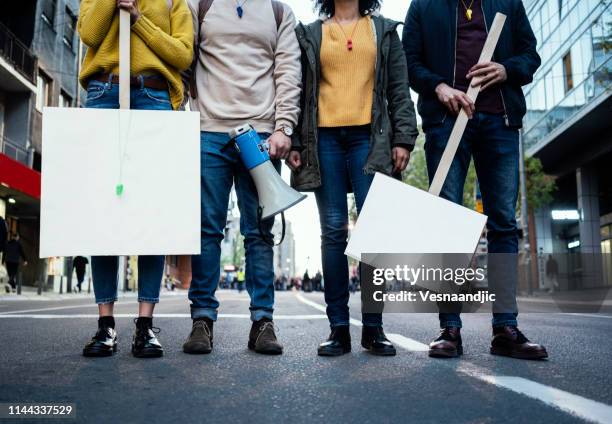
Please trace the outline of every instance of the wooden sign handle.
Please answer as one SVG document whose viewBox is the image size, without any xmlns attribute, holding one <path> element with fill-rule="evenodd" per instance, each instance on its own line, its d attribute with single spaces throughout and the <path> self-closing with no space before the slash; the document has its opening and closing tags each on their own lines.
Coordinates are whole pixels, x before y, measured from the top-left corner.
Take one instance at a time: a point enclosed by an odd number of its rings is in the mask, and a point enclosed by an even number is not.
<svg viewBox="0 0 612 424">
<path fill-rule="evenodd" d="M 120 109 L 130 109 L 130 74 L 131 70 L 130 61 L 130 46 L 131 20 L 130 13 L 125 10 L 120 10 L 119 13 L 119 101 Z"/>
<path fill-rule="evenodd" d="M 429 193 L 434 195 L 439 196 L 460 142 L 467 126 L 468 121 L 468 117 L 466 113 L 462 108 L 457 118 L 439 164 L 429 189 Z M 490 29 L 478 63 L 489 62 L 492 58 L 507 16 L 505 14 L 497 13 Z M 473 79 L 470 84 L 466 94 L 475 104 L 481 87 L 480 85 L 475 86 L 471 85 L 479 80 Z"/>
</svg>

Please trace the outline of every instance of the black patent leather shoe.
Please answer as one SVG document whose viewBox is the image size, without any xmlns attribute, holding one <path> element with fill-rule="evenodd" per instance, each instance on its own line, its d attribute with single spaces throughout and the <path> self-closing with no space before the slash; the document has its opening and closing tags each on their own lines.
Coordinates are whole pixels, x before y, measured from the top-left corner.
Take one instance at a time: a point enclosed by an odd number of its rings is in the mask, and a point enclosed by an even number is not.
<svg viewBox="0 0 612 424">
<path fill-rule="evenodd" d="M 374 327 L 362 326 L 362 338 L 361 343 L 364 348 L 374 355 L 385 356 L 392 356 L 396 355 L 396 350 L 394 346 L 387 338 L 382 327 Z"/>
<path fill-rule="evenodd" d="M 117 333 L 112 327 L 99 327 L 98 330 L 94 336 L 85 346 L 83 350 L 83 356 L 90 357 L 103 357 L 112 356 L 117 350 Z"/>
<path fill-rule="evenodd" d="M 318 346 L 318 356 L 339 356 L 351 351 L 351 342 L 349 326 L 338 326 L 332 328 L 329 338 Z"/>
<path fill-rule="evenodd" d="M 141 358 L 154 358 L 163 356 L 163 349 L 155 334 L 159 333 L 159 329 L 150 325 L 137 325 L 133 338 L 132 347 L 132 353 L 134 357 Z"/>
</svg>

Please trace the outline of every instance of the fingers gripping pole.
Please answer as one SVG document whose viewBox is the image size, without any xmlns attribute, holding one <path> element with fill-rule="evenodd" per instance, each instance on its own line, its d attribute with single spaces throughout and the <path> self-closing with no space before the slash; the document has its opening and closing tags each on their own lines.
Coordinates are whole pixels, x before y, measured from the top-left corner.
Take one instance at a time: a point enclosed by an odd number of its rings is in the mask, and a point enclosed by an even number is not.
<svg viewBox="0 0 612 424">
<path fill-rule="evenodd" d="M 468 122 L 468 117 L 463 108 L 461 108 L 435 174 L 428 193 L 439 196 L 460 142 Z M 506 16 L 498 12 L 495 17 L 484 46 L 478 63 L 489 62 L 491 60 L 505 22 Z M 475 77 L 471 82 L 466 95 L 475 103 L 480 91 L 480 85 L 472 86 L 479 81 Z"/>
</svg>

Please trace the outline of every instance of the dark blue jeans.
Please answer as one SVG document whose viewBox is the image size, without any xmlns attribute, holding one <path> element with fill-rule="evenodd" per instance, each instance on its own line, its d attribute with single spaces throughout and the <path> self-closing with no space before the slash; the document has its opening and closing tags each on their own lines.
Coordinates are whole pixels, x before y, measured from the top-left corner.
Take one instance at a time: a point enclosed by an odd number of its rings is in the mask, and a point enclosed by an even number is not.
<svg viewBox="0 0 612 424">
<path fill-rule="evenodd" d="M 324 281 L 324 291 L 328 317 L 331 327 L 349 325 L 349 273 L 348 260 L 344 253 L 347 245 L 348 231 L 348 216 L 347 195 L 352 187 L 354 193 L 357 212 L 360 212 L 373 179 L 373 175 L 364 174 L 364 169 L 370 149 L 370 126 L 361 126 L 357 127 L 319 128 L 318 153 L 322 185 L 315 192 L 320 218 L 322 245 L 322 261 Z M 362 314 L 362 321 L 365 326 L 382 326 L 382 314 Z"/>
<path fill-rule="evenodd" d="M 98 304 L 111 303 L 117 301 L 118 273 L 118 256 L 93 256 L 91 264 L 95 297 Z M 139 256 L 138 261 L 138 302 L 159 303 L 159 296 L 164 266 L 164 256 Z M 172 110 L 168 90 L 155 90 L 143 87 L 131 87 L 131 109 L 144 110 Z M 91 81 L 88 86 L 86 108 L 119 109 L 119 86 L 110 82 L 106 83 L 95 81 Z"/>
<path fill-rule="evenodd" d="M 230 192 L 234 183 L 240 212 L 240 230 L 244 238 L 244 243 L 246 260 L 245 267 L 246 288 L 251 298 L 250 308 L 252 321 L 273 317 L 274 291 L 273 249 L 262 237 L 259 230 L 257 215 L 258 197 L 255 185 L 248 171 L 241 161 L 238 151 L 232 146 L 228 146 L 229 134 L 221 133 L 201 132 L 201 254 L 192 256 L 192 279 L 189 291 L 192 318 L 206 318 L 216 320 L 219 303 L 215 296 L 220 277 L 221 242 L 224 238 Z M 271 236 L 273 218 L 263 221 L 262 229 L 267 236 Z M 280 171 L 280 161 L 273 161 L 276 169 Z M 264 140 L 269 134 L 259 134 Z"/>
<path fill-rule="evenodd" d="M 484 214 L 488 216 L 487 227 L 488 248 L 489 256 L 488 278 L 490 287 L 493 286 L 498 298 L 503 295 L 505 305 L 512 303 L 511 307 L 505 306 L 503 312 L 493 314 L 493 326 L 517 325 L 516 293 L 518 238 L 515 211 L 519 187 L 519 137 L 518 130 L 507 127 L 502 116 L 477 112 L 469 122 L 441 192 L 441 197 L 462 205 L 464 184 L 472 156 L 473 158 L 483 202 Z M 448 116 L 444 123 L 426 130 L 425 152 L 430 183 L 437 168 L 453 127 L 455 119 Z M 458 327 L 462 325 L 459 313 L 440 313 L 440 327 L 452 326 Z"/>
</svg>

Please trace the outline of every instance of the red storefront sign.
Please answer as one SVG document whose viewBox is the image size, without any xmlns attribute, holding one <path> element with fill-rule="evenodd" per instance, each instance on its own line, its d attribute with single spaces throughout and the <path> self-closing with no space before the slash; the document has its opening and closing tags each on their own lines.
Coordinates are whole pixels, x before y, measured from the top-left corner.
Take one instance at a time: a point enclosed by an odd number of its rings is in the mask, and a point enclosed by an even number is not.
<svg viewBox="0 0 612 424">
<path fill-rule="evenodd" d="M 40 199 L 41 189 L 41 174 L 38 172 L 3 154 L 0 154 L 0 183 L 10 188 L 21 192 L 36 199 Z"/>
</svg>

